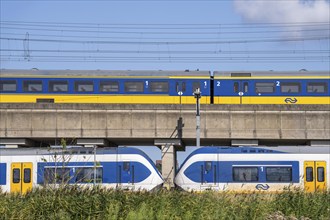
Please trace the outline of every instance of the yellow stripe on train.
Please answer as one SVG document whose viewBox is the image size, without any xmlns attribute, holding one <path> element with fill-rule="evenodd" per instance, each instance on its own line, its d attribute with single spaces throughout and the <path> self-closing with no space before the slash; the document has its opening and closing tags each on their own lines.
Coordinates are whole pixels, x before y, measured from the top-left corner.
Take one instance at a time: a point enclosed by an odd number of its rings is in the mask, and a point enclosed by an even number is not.
<svg viewBox="0 0 330 220">
<path fill-rule="evenodd" d="M 39 100 L 54 100 L 54 103 L 98 103 L 121 104 L 195 104 L 197 100 L 192 96 L 183 96 L 180 98 L 179 96 L 157 95 L 115 95 L 111 94 L 103 95 L 55 95 L 50 94 L 46 95 L 27 94 L 21 95 L 23 94 L 14 95 L 16 94 L 0 94 L 0 103 L 35 103 Z M 284 97 L 272 96 L 254 96 L 250 97 L 246 96 L 238 97 L 240 96 L 214 96 L 214 104 L 323 104 L 330 105 L 330 96 L 322 97 L 314 97 L 292 96 L 282 96 Z M 202 104 L 210 104 L 210 96 L 202 96 L 200 102 Z"/>
<path fill-rule="evenodd" d="M 254 97 L 247 97 L 249 96 L 244 97 L 244 96 L 240 97 L 236 96 L 235 98 L 234 96 L 230 97 L 216 96 L 214 98 L 214 104 L 324 104 L 329 105 L 330 103 L 330 98 L 329 96 L 325 97 L 308 97 L 298 96 L 300 97 L 292 96 L 285 96 L 281 97 L 275 96 L 274 97 L 270 96 L 258 97 L 260 96 Z"/>
<path fill-rule="evenodd" d="M 50 94 L 46 95 L 26 94 L 24 95 L 4 94 L 0 94 L 0 103 L 36 103 L 38 100 L 43 101 L 50 100 L 54 100 L 54 103 L 94 103 L 129 104 L 188 104 L 192 104 L 196 103 L 196 99 L 192 96 L 183 96 L 180 98 L 179 96 L 157 95 L 115 95 L 111 94 L 103 95 L 54 95 Z M 200 101 L 201 104 L 210 104 L 210 96 L 203 96 Z"/>
</svg>

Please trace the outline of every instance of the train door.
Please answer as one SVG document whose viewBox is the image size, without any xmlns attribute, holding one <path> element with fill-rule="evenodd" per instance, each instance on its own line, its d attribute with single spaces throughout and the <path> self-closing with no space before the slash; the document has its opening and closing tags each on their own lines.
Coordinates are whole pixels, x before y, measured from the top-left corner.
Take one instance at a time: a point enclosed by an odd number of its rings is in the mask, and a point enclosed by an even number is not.
<svg viewBox="0 0 330 220">
<path fill-rule="evenodd" d="M 33 166 L 32 163 L 12 163 L 11 166 L 11 190 L 9 191 L 24 194 L 28 191 L 32 189 L 32 170 Z"/>
<path fill-rule="evenodd" d="M 215 161 L 205 161 L 201 166 L 201 187 L 208 188 L 216 187 L 218 185 L 217 180 L 217 162 Z"/>
<path fill-rule="evenodd" d="M 326 162 L 324 161 L 305 161 L 304 164 L 304 185 L 305 191 L 310 192 L 321 191 L 325 191 L 326 189 Z"/>
<path fill-rule="evenodd" d="M 176 96 L 180 98 L 179 99 L 176 103 L 180 104 L 184 104 L 187 103 L 186 96 L 185 97 L 186 93 L 186 82 L 182 81 L 177 81 L 176 84 L 176 92 L 178 96 Z M 191 95 L 193 94 L 188 94 Z"/>
<path fill-rule="evenodd" d="M 134 166 L 131 162 L 125 161 L 121 163 L 123 164 L 121 165 L 120 166 L 120 171 L 121 175 L 120 179 L 121 187 L 126 188 L 128 189 L 133 187 L 134 183 L 135 173 Z"/>
<path fill-rule="evenodd" d="M 249 98 L 249 85 L 248 81 L 240 80 L 238 81 L 234 81 L 234 85 L 233 90 L 234 88 L 234 94 L 238 96 L 239 98 L 239 100 L 233 102 L 236 102 L 232 104 L 248 104 L 250 103 Z"/>
</svg>

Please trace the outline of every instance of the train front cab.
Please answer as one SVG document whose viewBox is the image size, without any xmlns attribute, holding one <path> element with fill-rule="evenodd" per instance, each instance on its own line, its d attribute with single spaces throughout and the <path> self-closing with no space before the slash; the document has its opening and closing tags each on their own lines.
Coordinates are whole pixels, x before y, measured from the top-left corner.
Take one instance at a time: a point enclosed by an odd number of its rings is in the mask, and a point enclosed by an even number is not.
<svg viewBox="0 0 330 220">
<path fill-rule="evenodd" d="M 326 161 L 304 161 L 304 188 L 306 192 L 326 191 L 327 189 L 327 179 L 326 172 L 327 174 L 326 165 Z"/>
<path fill-rule="evenodd" d="M 26 162 L 22 163 L 18 162 L 12 162 L 10 168 L 10 192 L 15 193 L 25 194 L 26 193 L 32 189 L 32 185 L 33 181 L 32 182 L 33 174 L 33 164 L 30 162 Z"/>
</svg>

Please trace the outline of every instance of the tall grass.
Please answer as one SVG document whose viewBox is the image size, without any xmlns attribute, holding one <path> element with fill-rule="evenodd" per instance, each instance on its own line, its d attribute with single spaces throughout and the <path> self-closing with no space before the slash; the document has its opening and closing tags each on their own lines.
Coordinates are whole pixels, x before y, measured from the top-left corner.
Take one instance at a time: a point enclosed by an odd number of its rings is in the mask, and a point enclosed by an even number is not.
<svg viewBox="0 0 330 220">
<path fill-rule="evenodd" d="M 278 194 L 243 194 L 207 192 L 200 194 L 177 191 L 139 192 L 125 192 L 121 191 L 107 190 L 100 188 L 88 189 L 70 188 L 56 189 L 38 189 L 23 196 L 16 194 L 10 194 L 0 193 L 0 219 L 73 219 L 124 219 L 135 220 L 144 219 L 148 220 L 157 219 L 163 220 L 174 219 L 269 219 L 330 219 L 330 209 L 329 205 L 330 197 L 330 192 L 309 194 L 299 191 L 294 192 L 290 191 Z"/>
</svg>

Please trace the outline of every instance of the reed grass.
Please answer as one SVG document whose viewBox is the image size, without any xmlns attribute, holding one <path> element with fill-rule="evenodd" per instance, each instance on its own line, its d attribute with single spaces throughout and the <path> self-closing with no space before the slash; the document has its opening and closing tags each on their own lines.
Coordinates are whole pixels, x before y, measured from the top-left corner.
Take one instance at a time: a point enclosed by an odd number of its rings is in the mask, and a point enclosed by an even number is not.
<svg viewBox="0 0 330 220">
<path fill-rule="evenodd" d="M 211 191 L 203 193 L 191 193 L 179 191 L 135 192 L 128 192 L 112 190 L 106 190 L 102 188 L 86 189 L 80 189 L 76 187 L 56 189 L 37 189 L 24 195 L 3 193 L 0 192 L 0 219 L 20 219 L 24 220 L 35 219 L 39 220 L 44 219 L 64 220 L 69 219 L 101 219 L 143 220 L 196 219 L 265 219 L 269 220 L 278 219 L 305 219 L 330 220 L 330 192 L 306 193 L 302 191 L 288 191 L 284 193 L 271 194 L 259 193 L 250 194 L 230 193 L 219 193 Z"/>
</svg>

